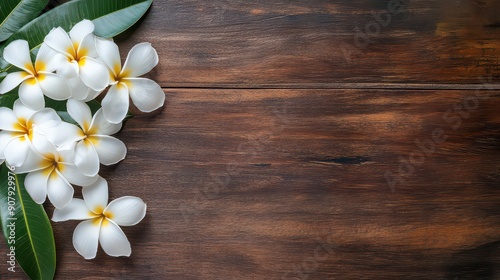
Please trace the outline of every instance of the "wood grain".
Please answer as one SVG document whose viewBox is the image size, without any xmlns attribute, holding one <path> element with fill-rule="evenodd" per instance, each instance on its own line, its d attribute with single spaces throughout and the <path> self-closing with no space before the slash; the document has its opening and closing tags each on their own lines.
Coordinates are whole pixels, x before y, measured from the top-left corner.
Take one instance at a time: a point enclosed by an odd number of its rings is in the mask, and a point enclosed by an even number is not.
<svg viewBox="0 0 500 280">
<path fill-rule="evenodd" d="M 70 240 L 77 222 L 54 223 L 58 254 L 57 279 L 445 279 L 500 279 L 500 131 L 498 65 L 500 54 L 498 2 L 486 0 L 452 1 L 404 0 L 404 9 L 365 46 L 348 61 L 340 47 L 355 43 L 356 27 L 363 28 L 373 20 L 372 12 L 383 13 L 390 1 L 234 1 L 156 0 L 145 18 L 133 31 L 118 38 L 123 57 L 136 42 L 149 41 L 156 47 L 162 61 L 149 76 L 164 88 L 167 100 L 164 108 L 151 114 L 137 113 L 118 135 L 128 146 L 128 157 L 116 166 L 104 168 L 101 175 L 110 183 L 110 199 L 126 195 L 140 196 L 148 205 L 148 215 L 139 226 L 124 229 L 132 244 L 133 252 L 131 258 L 110 258 L 100 250 L 95 260 L 85 261 L 74 250 Z M 20 273 L 10 274 L 4 264 L 0 269 L 0 279 L 27 279 Z"/>
<path fill-rule="evenodd" d="M 479 84 L 478 76 L 499 76 L 500 38 L 500 16 L 495 11 L 499 11 L 500 3 L 494 0 L 438 1 L 423 0 L 409 1 L 318 0 L 282 1 L 226 1 L 222 0 L 208 1 L 155 1 L 149 13 L 132 36 L 123 42 L 123 47 L 128 50 L 133 44 L 143 41 L 152 42 L 158 49 L 161 59 L 156 78 L 165 87 L 298 87 L 323 86 L 333 83 L 438 83 Z M 391 2 L 402 3 L 398 9 L 388 7 Z"/>
<path fill-rule="evenodd" d="M 85 270 L 89 279 L 103 275 L 102 269 L 110 266 L 107 276 L 122 279 L 282 279 L 296 279 L 302 273 L 312 279 L 454 279 L 479 279 L 480 274 L 495 279 L 500 275 L 499 218 L 498 160 L 500 121 L 496 110 L 500 97 L 497 92 L 482 100 L 456 130 L 442 118 L 445 112 L 477 92 L 447 91 L 273 90 L 167 90 L 168 104 L 164 110 L 155 115 L 140 115 L 130 121 L 120 135 L 130 149 L 127 159 L 102 175 L 110 180 L 112 196 L 135 195 L 142 197 L 149 205 L 149 214 L 141 227 L 126 229 L 135 248 L 131 259 L 112 259 L 102 254 L 94 261 L 85 264 L 72 249 L 70 242 L 73 225 L 56 224 L 57 236 L 61 245 L 59 279 L 69 279 Z M 408 158 L 417 148 L 413 141 L 429 138 L 435 128 L 443 129 L 448 140 L 437 145 L 435 150 L 392 192 L 384 177 L 386 171 L 398 172 L 399 157 Z"/>
</svg>

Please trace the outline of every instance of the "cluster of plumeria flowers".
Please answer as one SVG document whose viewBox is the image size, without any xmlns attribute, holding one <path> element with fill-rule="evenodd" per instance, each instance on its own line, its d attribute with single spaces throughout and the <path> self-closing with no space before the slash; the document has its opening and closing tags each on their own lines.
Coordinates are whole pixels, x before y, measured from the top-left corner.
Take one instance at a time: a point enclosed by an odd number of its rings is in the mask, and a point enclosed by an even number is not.
<svg viewBox="0 0 500 280">
<path fill-rule="evenodd" d="M 124 159 L 127 151 L 125 144 L 114 136 L 120 129 L 129 109 L 129 99 L 141 112 L 150 112 L 164 105 L 165 95 L 157 83 L 149 79 L 140 77 L 153 69 L 158 64 L 158 55 L 150 43 L 138 43 L 130 51 L 122 67 L 118 46 L 110 39 L 101 38 L 95 35 L 93 22 L 84 20 L 75 25 L 68 33 L 60 27 L 55 28 L 45 37 L 33 64 L 28 43 L 23 40 L 12 41 L 4 50 L 3 58 L 20 70 L 8 74 L 0 84 L 0 95 L 18 89 L 19 98 L 14 102 L 13 109 L 0 107 L 0 164 L 4 162 L 18 174 L 27 174 L 24 182 L 26 190 L 37 204 L 43 204 L 47 198 L 55 206 L 52 221 L 83 220 L 76 228 L 73 235 L 73 244 L 77 252 L 87 259 L 95 258 L 99 244 L 109 256 L 131 256 L 131 246 L 120 226 L 131 226 L 140 222 L 146 214 L 146 205 L 140 198 L 129 196 L 121 197 L 108 203 L 108 184 L 99 174 L 100 165 L 113 165 Z M 67 113 L 74 122 L 65 122 L 54 109 L 45 107 L 45 98 L 66 102 Z M 87 103 L 105 91 L 101 106 L 93 115 Z M 74 185 L 82 187 L 83 199 L 74 197 Z"/>
</svg>

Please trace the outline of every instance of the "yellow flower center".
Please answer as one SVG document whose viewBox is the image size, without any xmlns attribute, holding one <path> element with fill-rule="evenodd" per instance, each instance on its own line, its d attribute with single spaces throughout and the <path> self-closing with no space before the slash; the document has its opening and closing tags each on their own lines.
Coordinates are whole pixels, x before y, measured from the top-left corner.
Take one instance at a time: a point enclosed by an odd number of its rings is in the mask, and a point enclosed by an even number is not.
<svg viewBox="0 0 500 280">
<path fill-rule="evenodd" d="M 78 43 L 74 43 L 72 46 L 68 47 L 68 48 L 66 51 L 69 56 L 68 59 L 69 62 L 75 61 L 80 64 L 80 65 L 85 63 L 84 58 L 83 60 L 81 59 L 88 55 L 88 50 L 84 48 L 80 48 L 80 46 Z"/>
<path fill-rule="evenodd" d="M 88 146 L 92 144 L 97 146 L 99 139 L 93 135 L 97 135 L 98 130 L 96 126 L 90 127 L 89 123 L 87 122 L 82 123 L 83 126 L 79 132 L 79 136 L 82 137 L 82 141 L 84 141 L 84 144 Z"/>
<path fill-rule="evenodd" d="M 33 76 L 27 80 L 27 83 L 33 85 L 42 80 L 45 79 L 45 75 L 43 73 L 39 73 L 40 71 L 44 72 L 46 68 L 46 64 L 42 61 L 36 60 L 34 68 L 31 63 L 26 63 L 24 67 L 32 73 L 32 75 L 30 75 L 30 73 L 26 73 L 27 77 L 28 76 Z"/>
<path fill-rule="evenodd" d="M 130 86 L 130 83 L 125 79 L 129 77 L 130 77 L 130 71 L 125 70 L 123 72 L 119 64 L 115 64 L 113 67 L 113 71 L 110 71 L 110 80 L 112 84 L 116 84 L 120 85 L 122 83 L 128 86 Z"/>
<path fill-rule="evenodd" d="M 107 226 L 109 223 L 109 219 L 110 221 L 113 217 L 113 215 L 112 213 L 108 211 L 104 212 L 104 208 L 100 206 L 98 206 L 92 211 L 90 213 L 91 216 L 98 216 L 92 219 L 93 223 L 93 224 L 97 226 L 100 224 L 102 225 L 100 226 Z"/>
<path fill-rule="evenodd" d="M 29 121 L 23 118 L 19 118 L 17 123 L 15 124 L 14 125 L 14 129 L 19 132 L 15 134 L 26 135 L 27 135 L 30 140 L 32 140 L 33 136 L 33 124 Z"/>
<path fill-rule="evenodd" d="M 49 179 L 54 179 L 58 176 L 56 170 L 60 171 L 58 172 L 63 172 L 65 168 L 62 158 L 59 158 L 57 161 L 52 154 L 48 154 L 43 156 L 46 158 L 44 163 L 41 164 L 47 166 L 43 171 L 45 175 L 49 177 Z"/>
</svg>

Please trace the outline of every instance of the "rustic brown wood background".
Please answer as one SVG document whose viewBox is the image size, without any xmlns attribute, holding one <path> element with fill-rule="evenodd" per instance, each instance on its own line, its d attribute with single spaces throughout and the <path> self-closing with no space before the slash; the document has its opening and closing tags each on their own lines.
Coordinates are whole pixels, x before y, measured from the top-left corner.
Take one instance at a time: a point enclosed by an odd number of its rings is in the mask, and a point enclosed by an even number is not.
<svg viewBox="0 0 500 280">
<path fill-rule="evenodd" d="M 500 2 L 495 0 L 432 1 L 428 0 L 350 0 L 244 1 L 156 0 L 145 18 L 130 33 L 117 38 L 124 56 L 134 44 L 148 40 L 157 49 L 161 62 L 149 76 L 163 86 L 167 99 L 165 108 L 152 114 L 138 113 L 118 135 L 129 148 L 127 159 L 112 168 L 105 168 L 102 174 L 110 183 L 111 199 L 125 195 L 140 196 L 148 205 L 148 214 L 140 225 L 124 229 L 134 247 L 131 258 L 110 258 L 100 251 L 96 260 L 84 261 L 72 247 L 71 238 L 76 222 L 54 224 L 58 262 L 57 279 L 485 279 L 500 279 L 500 45 Z M 25 279 L 22 273 L 10 274 L 4 261 L 1 278 Z"/>
</svg>

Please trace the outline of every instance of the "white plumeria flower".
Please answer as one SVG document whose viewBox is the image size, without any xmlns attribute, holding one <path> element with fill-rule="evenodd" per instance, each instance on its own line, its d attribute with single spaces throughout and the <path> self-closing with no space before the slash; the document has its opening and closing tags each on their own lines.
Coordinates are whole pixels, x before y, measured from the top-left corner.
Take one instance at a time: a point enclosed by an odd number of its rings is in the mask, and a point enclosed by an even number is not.
<svg viewBox="0 0 500 280">
<path fill-rule="evenodd" d="M 76 76 L 78 77 L 72 77 L 68 78 L 68 82 L 71 88 L 72 96 L 73 99 L 76 99 L 81 101 L 86 102 L 90 101 L 96 98 L 102 91 L 96 91 L 84 84 L 80 77 Z"/>
<path fill-rule="evenodd" d="M 57 52 L 65 56 L 66 60 L 62 61 L 56 72 L 68 78 L 72 78 L 79 77 L 84 84 L 93 90 L 99 92 L 105 89 L 109 83 L 109 76 L 106 67 L 97 58 L 98 56 L 95 47 L 96 36 L 93 34 L 94 28 L 94 24 L 88 20 L 83 20 L 75 25 L 68 34 L 65 30 L 60 27 L 54 29 L 45 37 L 44 42 L 51 48 Z"/>
<path fill-rule="evenodd" d="M 47 138 L 57 146 L 65 146 L 69 143 L 75 151 L 74 160 L 75 164 L 85 175 L 92 176 L 96 175 L 99 170 L 99 164 L 110 165 L 115 164 L 125 158 L 127 150 L 125 144 L 120 140 L 111 136 L 121 130 L 122 124 L 112 124 L 105 119 L 102 112 L 102 108 L 97 111 L 93 117 L 91 111 L 86 103 L 71 98 L 67 103 L 67 110 L 70 116 L 78 123 L 79 127 L 70 123 L 62 122 L 57 126 L 50 129 L 47 133 Z"/>
<path fill-rule="evenodd" d="M 19 98 L 26 106 L 33 110 L 38 110 L 45 107 L 44 95 L 56 100 L 65 100 L 71 97 L 71 90 L 69 85 L 63 77 L 52 73 L 55 69 L 59 55 L 43 43 L 38 52 L 34 65 L 31 60 L 28 42 L 24 40 L 17 40 L 10 43 L 4 50 L 3 56 L 6 61 L 22 70 L 8 74 L 4 80 L 0 84 L 0 93 L 3 94 L 12 90 L 20 84 L 19 91 Z"/>
<path fill-rule="evenodd" d="M 105 118 L 112 123 L 120 123 L 125 117 L 129 108 L 129 95 L 133 103 L 141 112 L 150 112 L 157 109 L 163 105 L 165 100 L 165 94 L 159 85 L 155 82 L 149 79 L 139 77 L 149 72 L 157 65 L 159 60 L 156 50 L 152 47 L 150 43 L 141 43 L 134 46 L 130 51 L 123 66 L 121 64 L 118 46 L 113 42 L 109 40 L 97 39 L 96 42 L 97 49 L 100 59 L 105 63 L 109 70 L 110 82 L 111 87 L 102 101 L 102 106 Z"/>
<path fill-rule="evenodd" d="M 29 153 L 28 158 L 22 166 L 16 169 L 16 173 L 28 173 L 24 182 L 26 190 L 34 201 L 39 204 L 44 203 L 47 196 L 52 204 L 57 208 L 63 208 L 70 202 L 73 197 L 74 191 L 72 184 L 80 186 L 87 186 L 92 184 L 98 179 L 98 175 L 93 177 L 84 175 L 76 166 L 73 162 L 73 150 L 58 149 L 35 127 L 34 129 L 32 143 L 33 153 Z"/>
<path fill-rule="evenodd" d="M 137 224 L 145 217 L 147 206 L 140 198 L 129 196 L 122 197 L 114 200 L 108 204 L 108 184 L 103 178 L 99 177 L 95 184 L 82 189 L 83 199 L 74 198 L 67 207 L 60 209 L 55 209 L 53 215 L 52 220 L 56 222 L 71 220 L 84 220 L 75 229 L 73 236 L 73 244 L 77 252 L 86 259 L 91 259 L 95 258 L 99 243 L 107 255 L 117 257 L 131 255 L 131 246 L 120 226 L 132 226 Z"/>
<path fill-rule="evenodd" d="M 57 125 L 61 120 L 60 118 L 54 110 L 49 108 L 45 108 L 38 111 L 34 111 L 23 105 L 23 104 L 19 99 L 14 102 L 13 110 L 2 106 L 0 110 L 0 159 L 6 159 L 10 166 L 19 167 L 24 164 L 31 150 L 31 140 L 33 137 L 33 128 L 36 126 L 42 128 Z"/>
</svg>

